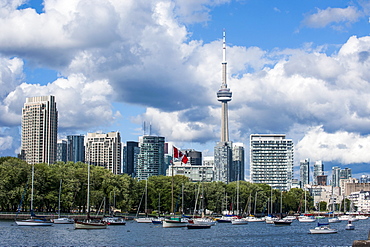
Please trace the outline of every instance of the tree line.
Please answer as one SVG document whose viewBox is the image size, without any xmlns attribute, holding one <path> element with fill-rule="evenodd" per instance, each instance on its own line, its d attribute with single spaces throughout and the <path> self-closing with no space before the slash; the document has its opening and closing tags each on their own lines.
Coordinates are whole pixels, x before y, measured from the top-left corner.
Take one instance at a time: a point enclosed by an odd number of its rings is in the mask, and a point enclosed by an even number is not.
<svg viewBox="0 0 370 247">
<path fill-rule="evenodd" d="M 304 212 L 304 191 L 300 189 L 292 189 L 288 192 L 271 189 L 270 185 L 262 184 L 255 184 L 244 181 L 232 182 L 227 184 L 222 182 L 204 182 L 200 183 L 192 182 L 186 177 L 178 175 L 173 177 L 165 176 L 152 176 L 146 181 L 139 181 L 126 174 L 116 175 L 101 167 L 90 166 L 90 207 L 96 210 L 102 207 L 104 201 L 106 213 L 114 207 L 118 212 L 135 214 L 140 213 L 168 213 L 172 211 L 192 214 L 197 204 L 197 209 L 204 208 L 214 213 L 221 213 L 226 211 L 235 212 L 238 208 L 240 213 L 248 214 L 287 213 L 297 213 Z M 58 212 L 59 190 L 61 183 L 60 204 L 62 213 L 85 213 L 87 204 L 87 164 L 80 162 L 58 162 L 50 165 L 42 163 L 34 165 L 34 211 L 54 213 Z M 32 166 L 24 161 L 13 157 L 0 157 L 0 211 L 16 212 L 20 207 L 21 211 L 30 211 L 31 185 L 31 176 Z M 307 210 L 314 210 L 313 199 L 306 191 Z"/>
</svg>

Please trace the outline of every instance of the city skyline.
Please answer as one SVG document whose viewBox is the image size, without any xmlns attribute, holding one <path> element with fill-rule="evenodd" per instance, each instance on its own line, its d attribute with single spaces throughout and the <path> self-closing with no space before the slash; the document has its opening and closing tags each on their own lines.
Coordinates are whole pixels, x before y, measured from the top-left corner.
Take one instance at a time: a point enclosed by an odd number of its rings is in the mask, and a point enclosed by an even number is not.
<svg viewBox="0 0 370 247">
<path fill-rule="evenodd" d="M 370 142 L 370 107 L 368 101 L 370 90 L 368 69 L 370 65 L 369 4 L 365 2 L 337 1 L 248 1 L 201 1 L 194 3 L 186 1 L 161 1 L 157 0 L 128 2 L 103 1 L 98 4 L 84 4 L 78 0 L 67 4 L 62 0 L 50 1 L 31 0 L 27 2 L 6 1 L 0 21 L 0 87 L 0 156 L 15 156 L 20 152 L 21 138 L 20 131 L 22 106 L 26 98 L 41 95 L 56 95 L 59 115 L 59 139 L 71 134 L 120 131 L 122 141 L 137 141 L 142 132 L 142 122 L 151 122 L 153 135 L 163 136 L 181 148 L 193 148 L 203 152 L 205 156 L 212 156 L 215 143 L 219 140 L 220 126 L 220 105 L 214 95 L 220 86 L 222 53 L 222 31 L 226 28 L 228 57 L 228 86 L 233 93 L 233 102 L 229 107 L 229 138 L 234 142 L 244 143 L 247 158 L 249 134 L 285 134 L 295 143 L 295 178 L 299 177 L 299 161 L 308 158 L 312 161 L 322 160 L 328 171 L 333 166 L 350 167 L 354 175 L 370 174 L 368 169 Z"/>
</svg>

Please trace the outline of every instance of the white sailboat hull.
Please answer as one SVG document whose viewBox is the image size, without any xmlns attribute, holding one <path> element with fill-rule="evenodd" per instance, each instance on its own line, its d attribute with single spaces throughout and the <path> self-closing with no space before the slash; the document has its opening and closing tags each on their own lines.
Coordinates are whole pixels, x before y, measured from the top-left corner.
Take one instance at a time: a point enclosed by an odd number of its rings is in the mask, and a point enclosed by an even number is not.
<svg viewBox="0 0 370 247">
<path fill-rule="evenodd" d="M 248 220 L 244 219 L 236 219 L 231 221 L 232 225 L 241 225 L 248 224 Z"/>
<path fill-rule="evenodd" d="M 50 221 L 41 220 L 35 219 L 29 219 L 27 220 L 23 220 L 15 221 L 18 226 L 51 226 L 54 224 Z"/>
<path fill-rule="evenodd" d="M 180 220 L 182 221 L 174 220 L 167 220 L 163 221 L 163 225 L 162 223 L 163 228 L 170 228 L 185 227 L 189 224 L 188 223 L 187 221 Z"/>
<path fill-rule="evenodd" d="M 138 223 L 153 223 L 151 222 L 155 219 L 153 218 L 137 218 L 134 220 Z"/>
<path fill-rule="evenodd" d="M 72 224 L 74 223 L 74 219 L 70 218 L 58 218 L 53 220 L 54 224 Z"/>
</svg>

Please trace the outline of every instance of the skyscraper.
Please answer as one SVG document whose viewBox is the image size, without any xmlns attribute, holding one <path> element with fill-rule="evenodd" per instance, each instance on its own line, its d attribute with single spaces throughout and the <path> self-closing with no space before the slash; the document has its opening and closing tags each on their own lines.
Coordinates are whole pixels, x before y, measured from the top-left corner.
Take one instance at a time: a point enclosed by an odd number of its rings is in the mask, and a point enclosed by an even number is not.
<svg viewBox="0 0 370 247">
<path fill-rule="evenodd" d="M 65 140 L 58 140 L 57 143 L 57 152 L 56 161 L 67 162 L 67 141 Z"/>
<path fill-rule="evenodd" d="M 146 136 L 148 135 L 140 137 L 139 144 L 140 148 L 140 152 L 138 156 L 138 161 L 136 173 L 138 180 L 146 180 L 151 176 L 164 175 L 165 171 L 162 171 L 164 162 L 164 154 L 165 138 L 158 136 Z"/>
<path fill-rule="evenodd" d="M 133 177 L 136 177 L 136 172 L 137 166 L 138 156 L 140 152 L 139 143 L 134 141 L 128 141 L 127 140 L 126 145 L 124 148 L 123 157 L 124 155 L 123 164 L 123 172 L 128 174 Z"/>
<path fill-rule="evenodd" d="M 316 161 L 314 165 L 314 169 L 313 176 L 314 185 L 318 185 L 317 176 L 319 176 L 324 175 L 324 166 L 321 160 L 317 161 Z"/>
<path fill-rule="evenodd" d="M 84 138 L 86 138 L 82 135 L 68 135 L 67 138 L 67 161 L 78 162 L 84 162 L 85 160 L 85 153 Z"/>
<path fill-rule="evenodd" d="M 49 96 L 40 96 L 27 98 L 23 108 L 22 109 L 22 141 L 20 158 L 31 164 L 44 163 L 52 164 L 56 161 L 57 149 L 57 138 L 58 114 L 56 106 L 55 97 L 51 95 Z"/>
<path fill-rule="evenodd" d="M 229 141 L 228 118 L 228 102 L 231 101 L 232 93 L 228 87 L 226 82 L 227 76 L 226 48 L 226 35 L 224 30 L 223 35 L 223 50 L 222 73 L 222 81 L 221 88 L 217 93 L 217 98 L 219 102 L 221 102 L 222 109 L 221 114 L 221 135 L 220 142 L 215 146 L 214 151 L 215 173 L 215 181 L 230 182 L 231 178 L 232 155 L 232 142 Z"/>
<path fill-rule="evenodd" d="M 120 174 L 122 161 L 121 156 L 122 153 L 120 133 L 118 132 L 110 132 L 106 134 L 100 133 L 87 133 L 87 137 L 85 141 L 85 160 L 88 164 L 97 166 L 101 166 L 109 170 L 114 174 Z"/>
<path fill-rule="evenodd" d="M 309 163 L 309 159 L 305 159 L 300 161 L 300 187 L 303 188 L 304 188 L 304 185 L 309 184 L 309 168 L 310 170 Z"/>
<path fill-rule="evenodd" d="M 271 188 L 282 190 L 288 190 L 291 188 L 293 175 L 293 168 L 294 154 L 293 143 L 291 139 L 286 139 L 284 134 L 252 134 L 250 137 L 250 178 L 253 183 L 264 183 L 273 187 Z"/>
<path fill-rule="evenodd" d="M 230 181 L 235 181 L 244 180 L 244 162 L 245 158 L 244 153 L 244 147 L 243 143 L 234 143 L 232 151 L 232 161 L 231 176 Z"/>
</svg>

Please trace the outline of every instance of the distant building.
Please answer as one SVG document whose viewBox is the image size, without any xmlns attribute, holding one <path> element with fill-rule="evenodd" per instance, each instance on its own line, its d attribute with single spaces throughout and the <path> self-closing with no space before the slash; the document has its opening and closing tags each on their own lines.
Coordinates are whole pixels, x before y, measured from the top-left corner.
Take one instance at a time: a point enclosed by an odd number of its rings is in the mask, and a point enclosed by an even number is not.
<svg viewBox="0 0 370 247">
<path fill-rule="evenodd" d="M 174 162 L 174 165 L 172 165 L 167 169 L 166 174 L 167 176 L 178 175 L 182 175 L 188 177 L 193 182 L 212 182 L 213 180 L 213 165 L 193 165 L 189 163 L 185 164 L 181 162 Z"/>
<path fill-rule="evenodd" d="M 51 164 L 55 162 L 57 157 L 57 139 L 58 117 L 58 112 L 56 106 L 55 97 L 50 95 L 51 96 L 40 96 L 27 98 L 23 108 L 22 109 L 22 140 L 20 158 L 24 160 L 30 164 L 43 163 Z"/>
<path fill-rule="evenodd" d="M 221 181 L 219 182 L 229 183 L 231 180 L 231 175 L 232 157 L 233 153 L 232 152 L 232 142 L 219 142 L 214 148 L 214 160 L 215 178 L 214 176 L 215 181 Z"/>
<path fill-rule="evenodd" d="M 125 147 L 124 145 L 123 154 L 123 170 L 122 172 L 127 174 L 133 177 L 136 177 L 136 172 L 138 161 L 138 156 L 140 152 L 139 143 L 140 142 L 131 141 L 127 141 Z"/>
<path fill-rule="evenodd" d="M 286 191 L 290 189 L 292 185 L 294 153 L 293 143 L 291 139 L 286 139 L 285 134 L 252 134 L 250 137 L 250 177 L 252 183 L 264 183 L 272 186 L 272 188 Z"/>
<path fill-rule="evenodd" d="M 360 183 L 369 183 L 370 181 L 369 176 L 367 175 L 361 175 L 360 179 L 359 180 Z"/>
<path fill-rule="evenodd" d="M 122 150 L 120 134 L 119 132 L 110 132 L 106 134 L 98 133 L 88 133 L 85 142 L 85 159 L 88 164 L 103 167 L 109 170 L 114 174 L 120 174 L 121 169 L 122 155 Z"/>
<path fill-rule="evenodd" d="M 352 177 L 352 172 L 350 168 L 341 169 L 338 167 L 332 167 L 332 186 L 336 187 L 340 187 L 340 180 L 343 179 L 348 179 Z"/>
<path fill-rule="evenodd" d="M 348 198 L 353 204 L 353 205 L 357 212 L 368 213 L 370 212 L 370 191 L 366 191 L 360 190 L 362 191 L 352 192 L 348 197 Z"/>
<path fill-rule="evenodd" d="M 163 171 L 164 160 L 164 156 L 165 138 L 158 136 L 150 136 L 147 135 L 140 137 L 139 143 L 140 151 L 138 158 L 137 170 L 136 172 L 138 180 L 147 180 L 151 176 L 164 175 L 166 171 Z"/>
<path fill-rule="evenodd" d="M 317 176 L 317 184 L 323 186 L 327 186 L 327 175 L 321 175 Z"/>
<path fill-rule="evenodd" d="M 57 143 L 57 154 L 56 161 L 67 162 L 67 141 L 65 140 L 58 140 Z"/>
<path fill-rule="evenodd" d="M 310 175 L 309 170 L 310 168 L 309 163 L 309 159 L 305 159 L 300 161 L 300 188 L 304 188 L 304 185 L 309 184 L 310 181 L 309 180 Z"/>
<path fill-rule="evenodd" d="M 202 164 L 202 152 L 196 151 L 193 149 L 189 149 L 185 151 L 186 154 L 189 160 L 188 163 L 190 163 L 192 165 L 196 165 L 201 166 Z"/>
<path fill-rule="evenodd" d="M 78 162 L 85 162 L 85 147 L 84 142 L 85 136 L 83 135 L 68 135 L 67 138 L 67 161 L 70 161 L 75 163 Z"/>
<path fill-rule="evenodd" d="M 314 165 L 314 170 L 313 174 L 314 180 L 314 185 L 318 185 L 317 176 L 321 176 L 324 175 L 324 166 L 321 160 L 320 161 L 316 161 Z"/>
<path fill-rule="evenodd" d="M 245 171 L 244 173 L 245 165 L 244 145 L 243 143 L 235 143 L 233 144 L 232 155 L 232 165 L 230 173 L 230 181 L 237 181 L 244 180 L 245 178 Z"/>
</svg>

